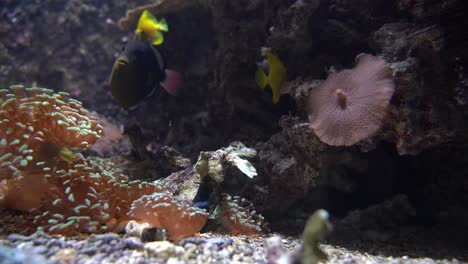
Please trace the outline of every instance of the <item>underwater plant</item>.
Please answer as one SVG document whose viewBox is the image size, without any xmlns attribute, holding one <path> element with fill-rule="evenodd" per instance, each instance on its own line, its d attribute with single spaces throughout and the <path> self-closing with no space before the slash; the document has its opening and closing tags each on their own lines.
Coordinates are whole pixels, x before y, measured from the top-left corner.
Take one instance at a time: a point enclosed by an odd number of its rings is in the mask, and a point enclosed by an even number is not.
<svg viewBox="0 0 468 264">
<path fill-rule="evenodd" d="M 311 91 L 308 100 L 308 116 L 311 128 L 323 143 L 334 146 L 350 146 L 373 135 L 381 128 L 388 113 L 390 100 L 393 94 L 395 85 L 392 78 L 392 73 L 383 59 L 367 54 L 361 54 L 356 57 L 357 63 L 356 68 L 343 70 L 339 72 L 333 73 L 321 84 Z"/>
</svg>

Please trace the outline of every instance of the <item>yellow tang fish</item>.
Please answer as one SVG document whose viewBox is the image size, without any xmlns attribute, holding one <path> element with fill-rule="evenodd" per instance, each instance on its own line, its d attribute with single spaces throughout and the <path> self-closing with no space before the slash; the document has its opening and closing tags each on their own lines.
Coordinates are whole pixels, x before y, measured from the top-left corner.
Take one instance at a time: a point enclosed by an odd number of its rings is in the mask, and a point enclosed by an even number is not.
<svg viewBox="0 0 468 264">
<path fill-rule="evenodd" d="M 168 26 L 166 21 L 163 17 L 159 22 L 148 10 L 144 10 L 139 19 L 136 31 L 136 36 L 140 39 L 151 42 L 154 45 L 159 45 L 163 43 L 164 39 L 163 35 L 161 31 L 168 32 Z"/>
<path fill-rule="evenodd" d="M 282 87 L 285 83 L 287 78 L 286 71 L 285 67 L 278 57 L 269 51 L 266 51 L 265 55 L 266 55 L 268 62 L 269 70 L 268 77 L 265 73 L 260 67 L 255 74 L 255 79 L 257 84 L 263 89 L 269 84 L 272 91 L 273 101 L 275 104 L 278 103 L 280 96 L 280 91 Z"/>
</svg>

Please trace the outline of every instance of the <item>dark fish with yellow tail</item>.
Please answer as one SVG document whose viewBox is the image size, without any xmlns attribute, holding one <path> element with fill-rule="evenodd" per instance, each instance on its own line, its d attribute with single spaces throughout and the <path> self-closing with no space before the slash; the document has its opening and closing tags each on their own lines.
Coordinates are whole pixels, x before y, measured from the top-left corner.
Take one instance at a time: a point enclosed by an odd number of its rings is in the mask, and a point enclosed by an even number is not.
<svg viewBox="0 0 468 264">
<path fill-rule="evenodd" d="M 162 87 L 169 94 L 175 96 L 177 95 L 182 82 L 182 78 L 181 74 L 175 71 L 167 69 L 163 58 L 159 51 L 152 45 L 140 40 L 132 40 L 127 43 L 114 63 L 109 83 L 111 92 L 113 97 L 122 107 L 127 108 L 134 106 L 153 93 L 156 88 Z"/>
<path fill-rule="evenodd" d="M 263 69 L 259 68 L 255 74 L 255 78 L 256 82 L 261 89 L 265 89 L 266 86 L 269 85 L 272 91 L 273 101 L 275 104 L 278 103 L 280 96 L 282 92 L 281 91 L 286 82 L 287 77 L 286 72 L 286 68 L 278 57 L 269 51 L 263 52 L 266 57 L 268 66 L 268 74 L 267 76 Z"/>
</svg>

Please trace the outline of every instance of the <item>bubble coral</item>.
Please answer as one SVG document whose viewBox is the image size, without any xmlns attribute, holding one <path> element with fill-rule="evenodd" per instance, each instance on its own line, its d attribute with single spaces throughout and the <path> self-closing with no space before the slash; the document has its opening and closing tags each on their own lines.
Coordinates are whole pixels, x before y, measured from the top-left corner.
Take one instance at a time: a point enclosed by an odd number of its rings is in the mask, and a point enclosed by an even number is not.
<svg viewBox="0 0 468 264">
<path fill-rule="evenodd" d="M 33 212 L 35 223 L 48 232 L 65 234 L 82 232 L 97 233 L 109 230 L 118 230 L 130 218 L 127 214 L 133 201 L 143 195 L 161 190 L 154 184 L 135 181 L 128 183 L 128 178 L 109 161 L 95 158 L 86 159 L 80 154 L 75 155 L 70 150 L 64 151 L 64 147 L 79 148 L 90 148 L 102 134 L 102 128 L 98 123 L 97 117 L 89 115 L 87 110 L 83 109 L 81 102 L 68 98 L 68 94 L 63 92 L 55 93 L 50 89 L 38 88 L 25 88 L 21 86 L 14 86 L 0 91 L 0 207 Z M 73 157 L 65 162 L 50 157 L 55 155 Z"/>
<path fill-rule="evenodd" d="M 98 158 L 90 158 L 84 159 L 80 154 L 76 161 L 68 169 L 55 169 L 53 176 L 48 179 L 52 186 L 47 195 L 42 207 L 33 211 L 36 215 L 34 222 L 50 233 L 68 234 L 73 233 L 100 233 L 108 231 L 121 231 L 126 223 L 131 219 L 128 215 L 132 202 L 143 195 L 161 191 L 157 184 L 137 181 L 128 181 L 128 177 L 110 161 Z"/>
<path fill-rule="evenodd" d="M 386 65 L 384 60 L 368 54 L 360 54 L 355 58 L 358 62 L 355 68 L 333 73 L 321 84 L 312 90 L 308 99 L 308 116 L 311 128 L 322 142 L 334 146 L 350 146 L 373 135 L 381 128 L 388 113 L 389 102 L 393 94 L 395 85 L 392 79 L 390 70 Z"/>
<path fill-rule="evenodd" d="M 40 207 L 45 194 L 50 190 L 51 186 L 44 174 L 44 173 L 29 172 L 27 173 L 21 173 L 20 176 L 9 179 L 3 179 L 0 183 L 0 208 L 7 208 L 16 210 L 27 211 Z"/>
<path fill-rule="evenodd" d="M 176 241 L 200 231 L 208 219 L 208 214 L 205 210 L 193 207 L 191 203 L 179 200 L 166 192 L 155 182 L 129 181 L 128 177 L 110 160 L 93 157 L 85 157 L 81 154 L 75 154 L 66 148 L 90 148 L 102 134 L 102 127 L 97 123 L 97 118 L 89 115 L 80 102 L 69 98 L 67 93 L 55 93 L 51 90 L 40 88 L 25 88 L 21 86 L 14 86 L 9 89 L 0 90 L 0 207 L 29 211 L 34 217 L 34 223 L 46 232 L 57 234 L 100 233 L 111 231 L 120 232 L 130 220 L 139 220 L 158 228 L 167 230 L 169 239 Z M 226 216 L 233 216 L 225 221 L 235 234 L 252 234 L 260 229 L 254 224 L 259 223 L 255 213 L 248 207 L 242 208 L 236 199 L 230 201 L 230 196 L 223 207 Z M 59 157 L 68 156 L 74 158 L 64 160 L 50 159 L 50 155 Z"/>
<path fill-rule="evenodd" d="M 237 196 L 232 196 L 228 194 L 222 194 L 222 198 L 219 209 L 221 225 L 232 235 L 257 235 L 262 233 L 262 227 L 265 225 L 263 215 L 257 214 L 253 207 L 253 205 L 244 198 Z"/>
<path fill-rule="evenodd" d="M 40 159 L 44 158 L 44 147 L 60 152 L 61 147 L 90 148 L 102 133 L 102 128 L 95 117 L 88 115 L 88 111 L 82 108 L 82 102 L 69 98 L 67 93 L 62 92 L 56 93 L 49 89 L 41 88 L 25 88 L 19 84 L 6 89 L 0 89 L 0 180 L 17 176 L 20 171 L 38 162 L 45 161 Z M 45 156 L 51 153 L 47 150 Z"/>
<path fill-rule="evenodd" d="M 185 237 L 192 235 L 200 230 L 205 224 L 208 218 L 208 214 L 205 210 L 194 207 L 175 198 L 171 194 L 164 192 L 160 192 L 142 196 L 133 202 L 129 215 L 135 218 L 148 223 L 151 226 L 167 230 L 169 239 L 173 241 L 177 241 Z"/>
</svg>

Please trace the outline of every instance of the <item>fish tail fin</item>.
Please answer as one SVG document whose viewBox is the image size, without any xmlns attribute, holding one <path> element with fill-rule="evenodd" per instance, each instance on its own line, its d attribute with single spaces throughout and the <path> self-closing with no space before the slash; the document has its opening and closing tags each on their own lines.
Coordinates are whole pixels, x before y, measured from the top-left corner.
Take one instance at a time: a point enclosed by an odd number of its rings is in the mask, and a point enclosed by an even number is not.
<svg viewBox="0 0 468 264">
<path fill-rule="evenodd" d="M 166 18 L 162 18 L 158 23 L 157 21 L 157 24 L 160 30 L 166 32 L 168 32 L 168 25 L 165 19 Z"/>
<path fill-rule="evenodd" d="M 165 80 L 161 83 L 162 87 L 166 90 L 166 92 L 173 96 L 177 96 L 179 92 L 182 85 L 182 74 L 176 71 L 167 69 L 164 71 L 166 72 L 166 76 Z"/>
<path fill-rule="evenodd" d="M 150 37 L 152 45 L 156 46 L 162 44 L 164 40 L 163 34 L 159 31 L 153 31 Z"/>
<path fill-rule="evenodd" d="M 265 88 L 269 81 L 268 77 L 262 69 L 258 69 L 255 74 L 255 80 L 257 84 L 261 89 L 265 89 Z"/>
</svg>

